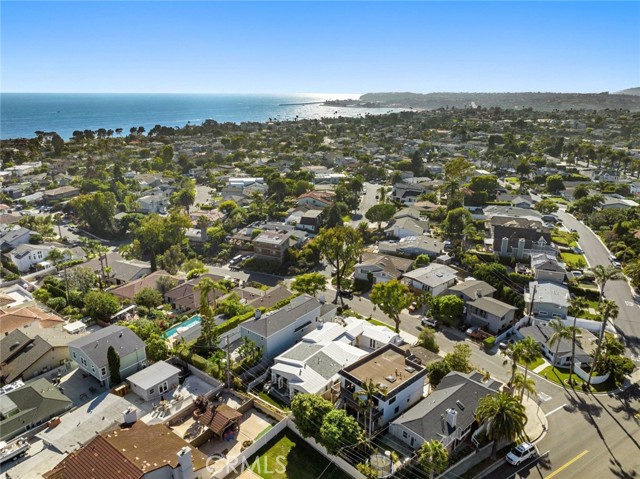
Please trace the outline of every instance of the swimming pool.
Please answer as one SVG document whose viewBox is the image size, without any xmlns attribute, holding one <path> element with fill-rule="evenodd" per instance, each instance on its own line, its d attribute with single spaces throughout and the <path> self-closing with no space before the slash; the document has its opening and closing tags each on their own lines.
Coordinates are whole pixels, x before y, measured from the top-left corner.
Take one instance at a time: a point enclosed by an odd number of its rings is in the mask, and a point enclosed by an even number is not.
<svg viewBox="0 0 640 479">
<path fill-rule="evenodd" d="M 199 315 L 195 315 L 187 320 L 172 327 L 165 331 L 164 336 L 166 339 L 170 339 L 178 333 L 178 329 L 184 328 L 185 330 L 190 328 L 196 325 L 201 323 L 201 319 Z"/>
</svg>

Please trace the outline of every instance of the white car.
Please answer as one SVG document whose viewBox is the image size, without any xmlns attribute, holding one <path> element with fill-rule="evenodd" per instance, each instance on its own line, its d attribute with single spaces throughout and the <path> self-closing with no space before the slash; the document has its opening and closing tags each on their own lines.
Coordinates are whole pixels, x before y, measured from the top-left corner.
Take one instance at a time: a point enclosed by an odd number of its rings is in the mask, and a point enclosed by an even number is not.
<svg viewBox="0 0 640 479">
<path fill-rule="evenodd" d="M 438 324 L 438 322 L 432 318 L 426 317 L 426 316 L 421 318 L 421 323 L 423 326 L 427 326 L 436 329 Z"/>
<path fill-rule="evenodd" d="M 622 269 L 622 265 L 619 261 L 615 260 L 613 262 L 612 260 L 612 264 L 615 268 L 619 269 Z"/>
<path fill-rule="evenodd" d="M 524 461 L 530 458 L 535 456 L 537 453 L 536 449 L 534 445 L 528 442 L 523 442 L 509 452 L 506 457 L 506 461 L 511 464 L 516 466 L 520 464 Z"/>
</svg>

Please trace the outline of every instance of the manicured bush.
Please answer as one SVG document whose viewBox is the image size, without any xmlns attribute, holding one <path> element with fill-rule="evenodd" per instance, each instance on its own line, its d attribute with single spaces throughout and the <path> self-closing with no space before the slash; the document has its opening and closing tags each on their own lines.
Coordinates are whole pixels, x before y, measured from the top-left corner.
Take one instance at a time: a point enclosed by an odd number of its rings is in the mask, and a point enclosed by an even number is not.
<svg viewBox="0 0 640 479">
<path fill-rule="evenodd" d="M 492 349 L 495 345 L 496 341 L 496 338 L 492 336 L 491 337 L 487 337 L 483 342 L 484 344 L 484 348 L 488 350 L 488 349 Z"/>
</svg>

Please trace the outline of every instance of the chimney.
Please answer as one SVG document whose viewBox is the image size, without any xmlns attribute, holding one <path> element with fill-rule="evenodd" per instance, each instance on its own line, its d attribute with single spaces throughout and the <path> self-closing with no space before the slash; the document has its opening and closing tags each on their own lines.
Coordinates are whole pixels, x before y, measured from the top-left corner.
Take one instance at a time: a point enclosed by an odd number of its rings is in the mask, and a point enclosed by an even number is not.
<svg viewBox="0 0 640 479">
<path fill-rule="evenodd" d="M 257 320 L 261 318 L 262 312 L 260 309 L 256 309 L 254 315 L 255 320 Z"/>
<path fill-rule="evenodd" d="M 476 292 L 476 299 L 480 299 L 482 296 L 482 291 L 481 289 L 477 289 Z"/>
<path fill-rule="evenodd" d="M 177 453 L 178 459 L 178 467 L 176 468 L 175 475 L 176 479 L 194 479 L 194 472 L 192 456 L 192 452 L 190 448 L 185 446 Z"/>
<path fill-rule="evenodd" d="M 123 415 L 123 423 L 128 425 L 131 424 L 135 423 L 137 420 L 137 409 L 133 407 L 129 407 L 122 413 Z"/>
<path fill-rule="evenodd" d="M 453 429 L 457 428 L 457 412 L 454 408 L 450 408 L 446 411 L 447 413 L 446 423 Z"/>
</svg>

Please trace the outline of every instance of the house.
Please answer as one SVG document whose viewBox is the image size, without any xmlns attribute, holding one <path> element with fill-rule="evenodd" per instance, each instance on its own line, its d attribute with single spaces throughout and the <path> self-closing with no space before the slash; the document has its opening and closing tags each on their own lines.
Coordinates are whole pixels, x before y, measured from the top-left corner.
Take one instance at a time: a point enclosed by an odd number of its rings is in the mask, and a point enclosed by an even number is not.
<svg viewBox="0 0 640 479">
<path fill-rule="evenodd" d="M 639 202 L 625 198 L 620 195 L 615 194 L 613 195 L 604 195 L 604 202 L 601 209 L 625 209 L 634 208 L 640 206 Z"/>
<path fill-rule="evenodd" d="M 16 309 L 12 309 L 0 310 L 0 335 L 4 336 L 16 329 L 27 327 L 40 328 L 50 328 L 64 325 L 65 321 L 58 316 L 52 313 L 48 313 L 36 306 L 29 306 Z"/>
<path fill-rule="evenodd" d="M 261 307 L 268 309 L 274 306 L 281 301 L 289 298 L 293 295 L 284 284 L 279 284 L 266 290 L 254 290 L 251 297 L 246 297 L 236 289 L 233 290 L 240 293 L 241 298 L 247 299 L 247 304 L 255 308 Z M 244 290 L 249 289 L 245 287 Z"/>
<path fill-rule="evenodd" d="M 475 413 L 479 400 L 497 391 L 502 384 L 490 379 L 486 384 L 482 380 L 482 375 L 477 372 L 466 374 L 458 372 L 450 372 L 441 381 L 437 389 L 397 419 L 392 422 L 389 427 L 389 434 L 414 450 L 418 450 L 423 443 L 435 440 L 440 441 L 451 452 L 471 434 L 475 431 L 476 422 Z"/>
<path fill-rule="evenodd" d="M 55 386 L 44 378 L 38 378 L 0 396 L 0 441 L 7 441 L 28 431 L 71 409 L 73 402 L 67 397 Z"/>
<path fill-rule="evenodd" d="M 132 300 L 143 288 L 150 288 L 158 290 L 158 280 L 163 277 L 167 277 L 171 279 L 176 286 L 184 282 L 184 280 L 175 276 L 171 275 L 165 270 L 158 270 L 150 274 L 109 290 L 110 293 L 122 299 Z"/>
<path fill-rule="evenodd" d="M 382 255 L 375 253 L 363 252 L 361 262 L 354 266 L 354 278 L 357 280 L 370 282 L 372 284 L 385 283 L 394 279 L 398 279 L 411 268 L 413 263 L 411 260 L 402 258 Z"/>
<path fill-rule="evenodd" d="M 496 202 L 508 202 L 512 207 L 524 209 L 531 209 L 535 202 L 529 195 L 515 195 L 507 193 L 498 193 L 496 197 Z"/>
<path fill-rule="evenodd" d="M 440 256 L 444 248 L 444 243 L 440 240 L 426 236 L 408 236 L 396 241 L 381 241 L 378 245 L 378 252 L 382 254 L 400 255 L 404 256 L 415 257 L 424 253 L 432 258 Z"/>
<path fill-rule="evenodd" d="M 29 287 L 25 284 L 16 283 L 0 289 L 0 316 L 2 313 L 2 308 L 6 308 L 7 311 L 14 308 L 33 302 L 33 297 L 30 291 L 25 288 Z"/>
<path fill-rule="evenodd" d="M 389 227 L 385 229 L 385 232 L 388 237 L 399 238 L 413 237 L 428 234 L 429 230 L 429 221 L 417 220 L 415 218 L 408 216 L 404 216 L 395 220 Z"/>
<path fill-rule="evenodd" d="M 418 184 L 396 183 L 393 188 L 391 195 L 392 201 L 397 201 L 405 205 L 412 205 L 417 202 L 419 196 L 426 192 L 426 190 L 422 185 Z"/>
<path fill-rule="evenodd" d="M 300 217 L 300 220 L 295 228 L 307 231 L 314 234 L 318 233 L 322 224 L 322 210 L 313 209 L 302 213 Z"/>
<path fill-rule="evenodd" d="M 130 376 L 127 381 L 131 387 L 131 391 L 145 401 L 150 401 L 159 398 L 168 391 L 174 389 L 178 386 L 180 369 L 164 361 L 159 361 L 139 371 Z"/>
<path fill-rule="evenodd" d="M 146 366 L 146 354 L 144 342 L 130 329 L 122 326 L 112 325 L 75 340 L 69 343 L 69 352 L 72 359 L 78 364 L 81 369 L 99 380 L 102 385 L 111 383 L 110 373 L 107 355 L 109 347 L 113 347 L 120 358 L 120 376 L 122 380 Z"/>
<path fill-rule="evenodd" d="M 448 293 L 456 296 L 461 299 L 466 303 L 470 301 L 473 301 L 481 297 L 492 297 L 496 291 L 494 287 L 484 281 L 477 280 L 473 278 L 469 277 L 448 289 Z"/>
<path fill-rule="evenodd" d="M 297 206 L 306 206 L 324 209 L 334 204 L 335 193 L 328 191 L 311 191 L 301 195 L 297 197 Z"/>
<path fill-rule="evenodd" d="M 21 273 L 27 272 L 36 265 L 45 261 L 49 254 L 54 248 L 53 246 L 41 244 L 42 245 L 20 244 L 14 249 L 6 254 L 7 258 L 16 266 Z"/>
<path fill-rule="evenodd" d="M 185 312 L 191 311 L 200 307 L 200 293 L 197 287 L 198 283 L 204 278 L 209 278 L 214 281 L 221 281 L 224 277 L 207 273 L 199 276 L 191 280 L 179 284 L 165 293 L 164 296 L 165 302 L 169 303 L 174 310 Z M 217 298 L 221 298 L 225 293 L 217 288 L 210 292 L 208 298 L 210 304 Z"/>
<path fill-rule="evenodd" d="M 76 197 L 80 194 L 80 189 L 72 186 L 66 185 L 68 186 L 61 186 L 57 188 L 46 190 L 43 193 L 43 198 L 45 203 L 48 204 Z"/>
<path fill-rule="evenodd" d="M 490 221 L 493 243 L 493 251 L 504 257 L 511 256 L 519 259 L 531 257 L 531 254 L 548 252 L 553 254 L 555 251 L 552 242 L 549 228 L 545 227 L 540 220 L 532 220 L 528 218 L 505 216 L 493 216 Z"/>
<path fill-rule="evenodd" d="M 567 317 L 570 304 L 570 296 L 569 289 L 564 285 L 546 281 L 541 282 L 535 281 L 531 281 L 524 295 L 525 305 L 525 310 L 535 317 L 539 317 L 543 319 L 561 318 L 563 319 Z"/>
<path fill-rule="evenodd" d="M 531 267 L 535 280 L 543 282 L 547 281 L 562 284 L 564 281 L 566 274 L 566 269 L 563 263 L 560 263 L 554 254 L 544 253 L 531 254 Z"/>
<path fill-rule="evenodd" d="M 518 330 L 518 336 L 522 338 L 527 337 L 531 337 L 539 344 L 542 354 L 548 361 L 558 367 L 569 368 L 571 363 L 572 351 L 572 341 L 567 339 L 561 339 L 559 343 L 551 344 L 549 340 L 555 331 L 548 325 L 548 321 L 534 319 L 530 325 L 521 326 Z M 581 363 L 591 363 L 591 358 L 590 353 L 596 340 L 595 336 L 583 328 L 576 336 L 575 355 L 575 361 Z M 554 363 L 554 355 L 557 348 L 557 355 Z M 588 348 L 587 352 L 583 347 Z"/>
<path fill-rule="evenodd" d="M 189 243 L 192 248 L 202 248 L 208 240 L 206 227 L 201 229 L 195 228 L 188 228 L 185 232 L 185 237 Z"/>
<path fill-rule="evenodd" d="M 124 424 L 120 427 L 101 433 L 80 448 L 72 452 L 51 470 L 42 475 L 46 479 L 84 479 L 88 478 L 157 479 L 203 479 L 212 475 L 206 470 L 207 458 L 203 453 L 172 432 L 170 428 L 163 424 L 148 425 L 141 421 L 137 421 L 132 424 Z"/>
<path fill-rule="evenodd" d="M 170 203 L 168 195 L 162 194 L 153 194 L 140 197 L 137 201 L 137 208 L 138 212 L 148 214 L 156 213 L 161 214 L 166 214 L 168 207 Z"/>
<path fill-rule="evenodd" d="M 0 231 L 0 251 L 5 251 L 16 248 L 20 245 L 28 244 L 34 232 L 24 227 L 16 226 L 18 227 L 10 227 L 3 231 Z"/>
<path fill-rule="evenodd" d="M 362 408 L 354 394 L 363 389 L 363 384 L 371 382 L 377 386 L 378 391 L 375 395 L 376 405 L 374 410 L 366 417 L 371 417 L 371 429 L 375 430 L 384 426 L 411 407 L 422 398 L 423 394 L 425 377 L 427 372 L 425 367 L 407 358 L 405 351 L 393 344 L 389 344 L 372 352 L 346 367 L 339 372 L 341 384 L 340 389 L 340 401 L 347 411 L 357 417 L 364 425 L 364 416 L 361 412 Z"/>
<path fill-rule="evenodd" d="M 503 331 L 512 325 L 515 320 L 516 307 L 503 302 L 491 297 L 481 297 L 467 303 L 467 323 L 485 328 L 489 332 L 493 334 L 497 334 Z"/>
<path fill-rule="evenodd" d="M 291 235 L 289 232 L 275 231 L 263 231 L 252 240 L 255 256 L 259 258 L 270 260 L 274 260 L 281 264 L 282 264 L 286 250 L 290 247 Z"/>
<path fill-rule="evenodd" d="M 149 263 L 135 260 L 130 261 L 126 260 L 117 252 L 111 252 L 101 257 L 97 257 L 79 266 L 87 267 L 100 276 L 105 277 L 110 284 L 115 285 L 120 285 L 132 282 L 151 273 L 151 268 Z"/>
<path fill-rule="evenodd" d="M 434 297 L 443 294 L 452 286 L 456 283 L 457 274 L 456 270 L 448 266 L 442 264 L 432 263 L 427 266 L 413 270 L 403 275 L 404 282 L 413 290 L 419 292 L 429 292 Z"/>
<path fill-rule="evenodd" d="M 0 339 L 0 387 L 19 379 L 28 380 L 57 368 L 67 360 L 68 356 L 64 350 L 55 350 L 53 346 L 40 336 L 28 337 L 21 329 L 16 329 Z"/>
<path fill-rule="evenodd" d="M 292 346 L 313 329 L 320 323 L 333 321 L 336 313 L 336 306 L 323 304 L 315 298 L 305 294 L 295 298 L 287 305 L 273 312 L 263 315 L 257 314 L 256 319 L 247 321 L 240 325 L 240 331 L 242 338 L 246 337 L 254 341 L 258 347 L 263 347 L 263 357 L 268 358 L 274 358 Z"/>
<path fill-rule="evenodd" d="M 633 196 L 639 196 L 640 194 L 640 181 L 635 181 L 629 184 L 630 192 Z"/>
</svg>

